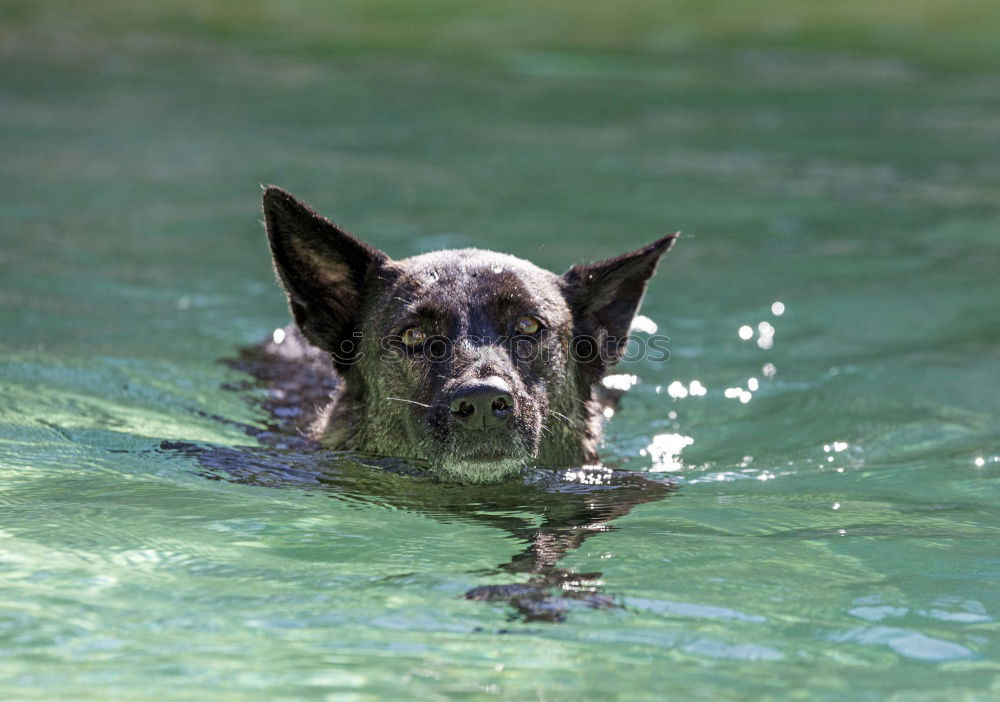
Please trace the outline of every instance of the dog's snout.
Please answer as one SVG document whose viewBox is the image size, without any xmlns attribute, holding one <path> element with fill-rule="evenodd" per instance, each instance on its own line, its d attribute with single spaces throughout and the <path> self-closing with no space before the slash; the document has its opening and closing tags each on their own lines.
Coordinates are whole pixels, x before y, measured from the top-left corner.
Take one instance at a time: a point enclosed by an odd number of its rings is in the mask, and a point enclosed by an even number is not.
<svg viewBox="0 0 1000 702">
<path fill-rule="evenodd" d="M 452 416 L 470 429 L 485 430 L 503 425 L 513 413 L 514 401 L 509 385 L 499 376 L 491 376 L 481 380 L 465 383 L 458 387 L 452 395 L 450 406 Z"/>
</svg>

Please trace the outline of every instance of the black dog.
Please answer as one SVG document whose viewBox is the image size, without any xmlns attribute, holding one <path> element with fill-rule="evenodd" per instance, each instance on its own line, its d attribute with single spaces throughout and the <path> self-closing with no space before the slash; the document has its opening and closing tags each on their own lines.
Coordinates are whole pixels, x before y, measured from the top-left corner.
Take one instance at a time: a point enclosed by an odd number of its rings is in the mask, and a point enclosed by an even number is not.
<svg viewBox="0 0 1000 702">
<path fill-rule="evenodd" d="M 603 409 L 599 383 L 624 351 L 630 326 L 659 259 L 672 245 L 677 235 L 666 236 L 644 248 L 600 263 L 575 265 L 561 277 L 516 257 L 477 249 L 439 251 L 396 261 L 346 232 L 279 188 L 269 187 L 262 198 L 266 227 L 277 275 L 285 289 L 297 328 L 277 335 L 270 351 L 315 364 L 331 357 L 340 381 L 329 404 L 310 425 L 310 435 L 327 448 L 418 459 L 444 480 L 473 483 L 494 482 L 511 476 L 526 465 L 566 466 L 596 463 Z"/>
</svg>

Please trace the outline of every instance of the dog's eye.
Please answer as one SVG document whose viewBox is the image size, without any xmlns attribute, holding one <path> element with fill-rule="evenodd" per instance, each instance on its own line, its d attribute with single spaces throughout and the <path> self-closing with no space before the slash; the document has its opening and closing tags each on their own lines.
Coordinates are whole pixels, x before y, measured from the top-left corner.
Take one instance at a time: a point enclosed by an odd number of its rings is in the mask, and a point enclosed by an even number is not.
<svg viewBox="0 0 1000 702">
<path fill-rule="evenodd" d="M 533 335 L 538 333 L 542 328 L 541 322 L 535 317 L 528 315 L 523 315 L 516 320 L 514 327 L 518 334 L 527 335 Z"/>
<path fill-rule="evenodd" d="M 424 331 L 417 327 L 409 327 L 401 335 L 401 339 L 404 345 L 408 347 L 416 347 L 424 343 L 426 339 L 426 335 Z"/>
</svg>

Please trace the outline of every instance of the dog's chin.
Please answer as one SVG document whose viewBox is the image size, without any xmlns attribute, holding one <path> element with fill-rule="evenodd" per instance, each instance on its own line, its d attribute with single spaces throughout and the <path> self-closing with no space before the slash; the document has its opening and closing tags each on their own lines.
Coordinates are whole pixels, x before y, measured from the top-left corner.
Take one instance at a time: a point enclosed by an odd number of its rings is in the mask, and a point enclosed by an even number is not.
<svg viewBox="0 0 1000 702">
<path fill-rule="evenodd" d="M 537 451 L 537 441 L 516 431 L 482 432 L 453 431 L 449 434 L 439 438 L 430 460 L 436 473 L 443 481 L 467 483 L 497 483 L 514 477 L 530 462 Z"/>
<path fill-rule="evenodd" d="M 517 475 L 526 466 L 526 460 L 509 456 L 492 458 L 478 458 L 474 457 L 445 459 L 435 467 L 436 474 L 443 480 L 451 482 L 483 484 L 503 482 Z"/>
</svg>

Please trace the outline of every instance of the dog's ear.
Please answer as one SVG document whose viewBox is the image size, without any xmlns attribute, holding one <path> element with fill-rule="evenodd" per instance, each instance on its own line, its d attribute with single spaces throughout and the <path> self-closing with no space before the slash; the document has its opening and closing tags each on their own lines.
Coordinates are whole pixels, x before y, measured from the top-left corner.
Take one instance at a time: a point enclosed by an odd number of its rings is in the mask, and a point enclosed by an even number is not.
<svg viewBox="0 0 1000 702">
<path fill-rule="evenodd" d="M 639 249 L 614 258 L 594 263 L 575 265 L 563 275 L 562 281 L 567 300 L 574 316 L 575 333 L 579 341 L 595 343 L 593 350 L 598 356 L 593 360 L 602 360 L 606 366 L 617 362 L 624 352 L 631 324 L 639 309 L 649 279 L 655 271 L 660 257 L 671 247 L 679 234 L 672 234 Z M 583 358 L 590 355 L 586 350 L 580 349 Z"/>
<path fill-rule="evenodd" d="M 267 233 L 276 273 L 286 292 L 293 317 L 300 330 L 311 343 L 333 354 L 336 360 L 343 361 L 356 346 L 353 334 L 357 323 L 365 281 L 375 268 L 383 266 L 390 260 L 385 254 L 361 241 L 317 213 L 282 189 L 271 186 L 263 194 L 263 208 Z"/>
</svg>

